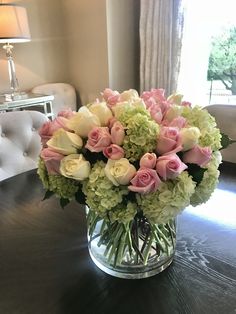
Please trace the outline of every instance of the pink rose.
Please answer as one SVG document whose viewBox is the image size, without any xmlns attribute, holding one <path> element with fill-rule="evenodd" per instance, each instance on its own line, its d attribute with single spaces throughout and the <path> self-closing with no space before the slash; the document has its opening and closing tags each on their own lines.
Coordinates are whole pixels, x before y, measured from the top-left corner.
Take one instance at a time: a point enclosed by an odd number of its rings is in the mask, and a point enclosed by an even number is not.
<svg viewBox="0 0 236 314">
<path fill-rule="evenodd" d="M 166 99 L 164 95 L 165 94 L 165 90 L 163 89 L 151 89 L 151 91 L 147 91 L 142 93 L 141 97 L 144 101 L 147 108 L 148 109 L 154 105 L 154 106 L 159 107 L 161 111 L 163 116 L 165 115 L 170 106 L 170 104 Z M 153 108 L 152 111 L 154 110 Z"/>
<path fill-rule="evenodd" d="M 156 103 L 160 103 L 161 102 L 166 101 L 166 99 L 164 95 L 165 94 L 165 90 L 163 89 L 151 89 L 151 91 L 144 91 L 141 96 L 141 97 L 144 101 L 148 101 L 150 99 L 154 99 Z"/>
<path fill-rule="evenodd" d="M 137 172 L 133 179 L 130 181 L 132 185 L 128 186 L 129 191 L 137 192 L 143 194 L 152 193 L 150 192 L 155 192 L 159 186 L 161 182 L 160 178 L 158 177 L 157 173 L 154 169 L 146 168 L 140 168 Z"/>
<path fill-rule="evenodd" d="M 158 105 L 152 104 L 148 109 L 153 120 L 157 122 L 159 124 L 161 123 L 163 116 L 161 109 Z"/>
<path fill-rule="evenodd" d="M 41 140 L 43 147 L 47 147 L 46 143 L 52 136 L 54 132 L 61 128 L 65 129 L 66 131 L 70 130 L 66 127 L 66 123 L 68 120 L 63 117 L 58 117 L 51 121 L 45 122 L 41 127 L 38 132 L 41 138 Z"/>
<path fill-rule="evenodd" d="M 47 170 L 49 174 L 58 174 L 60 173 L 59 169 L 60 167 L 60 162 L 64 156 L 62 154 L 55 152 L 48 148 L 44 148 L 41 152 L 41 154 L 40 155 L 44 162 Z"/>
<path fill-rule="evenodd" d="M 111 135 L 110 135 L 108 127 L 94 127 L 88 134 L 88 139 L 86 145 L 84 146 L 92 152 L 101 152 L 105 148 L 111 144 Z"/>
<path fill-rule="evenodd" d="M 140 160 L 140 167 L 143 168 L 151 168 L 151 169 L 155 168 L 157 158 L 155 153 L 146 153 L 145 156 L 144 154 Z"/>
<path fill-rule="evenodd" d="M 111 145 L 103 149 L 103 154 L 109 159 L 116 160 L 120 159 L 124 157 L 124 152 L 123 148 L 115 144 L 111 144 Z"/>
<path fill-rule="evenodd" d="M 181 145 L 180 136 L 178 128 L 172 127 L 162 127 L 161 130 L 159 137 L 157 141 L 157 145 L 156 150 L 159 155 L 174 153 L 181 151 L 182 147 Z"/>
<path fill-rule="evenodd" d="M 57 117 L 63 117 L 67 119 L 71 118 L 72 117 L 76 114 L 76 112 L 71 110 L 72 109 L 68 109 L 60 111 L 57 115 Z"/>
<path fill-rule="evenodd" d="M 186 101 L 182 101 L 181 104 L 182 106 L 191 107 L 192 103 L 191 105 L 191 102 Z"/>
<path fill-rule="evenodd" d="M 212 151 L 210 147 L 200 147 L 199 145 L 195 145 L 192 149 L 184 153 L 183 157 L 183 161 L 186 163 L 194 163 L 200 166 L 205 166 L 209 161 L 211 159 Z"/>
<path fill-rule="evenodd" d="M 181 116 L 175 118 L 171 121 L 165 120 L 163 120 L 161 124 L 162 124 L 162 126 L 174 127 L 180 129 L 184 128 L 187 124 L 187 122 L 185 118 Z"/>
<path fill-rule="evenodd" d="M 183 171 L 186 169 L 187 169 L 187 167 L 180 159 L 176 154 L 169 154 L 171 155 L 160 156 L 157 160 L 156 167 L 157 173 L 164 179 L 162 180 L 173 179 L 176 177 Z"/>
<path fill-rule="evenodd" d="M 104 99 L 110 107 L 114 106 L 119 101 L 120 97 L 120 93 L 118 91 L 114 91 L 108 88 L 107 88 L 103 91 L 102 95 Z"/>
<path fill-rule="evenodd" d="M 111 129 L 111 139 L 112 143 L 119 145 L 121 145 L 123 143 L 125 135 L 125 133 L 123 125 L 118 121 L 116 121 L 113 125 Z"/>
<path fill-rule="evenodd" d="M 114 124 L 117 120 L 115 117 L 113 117 L 109 119 L 108 122 L 108 127 L 111 129 Z"/>
</svg>

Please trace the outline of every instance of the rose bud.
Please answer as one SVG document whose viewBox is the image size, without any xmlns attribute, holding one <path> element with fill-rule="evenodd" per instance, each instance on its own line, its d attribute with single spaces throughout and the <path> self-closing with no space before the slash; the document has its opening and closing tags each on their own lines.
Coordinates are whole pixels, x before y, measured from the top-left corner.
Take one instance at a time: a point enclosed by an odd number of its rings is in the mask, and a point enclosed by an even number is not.
<svg viewBox="0 0 236 314">
<path fill-rule="evenodd" d="M 124 152 L 123 148 L 115 144 L 111 144 L 111 145 L 103 149 L 103 154 L 109 159 L 116 160 L 120 159 L 124 157 Z"/>
<path fill-rule="evenodd" d="M 140 162 L 140 167 L 143 168 L 151 168 L 151 169 L 155 168 L 157 158 L 155 153 L 147 153 L 141 157 Z"/>
</svg>

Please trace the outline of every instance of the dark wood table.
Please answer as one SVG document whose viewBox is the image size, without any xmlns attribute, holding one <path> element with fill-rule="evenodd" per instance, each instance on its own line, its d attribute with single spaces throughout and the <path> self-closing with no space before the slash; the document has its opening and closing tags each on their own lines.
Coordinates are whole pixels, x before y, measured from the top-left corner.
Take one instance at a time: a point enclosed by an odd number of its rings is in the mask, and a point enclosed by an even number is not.
<svg viewBox="0 0 236 314">
<path fill-rule="evenodd" d="M 224 224 L 200 217 L 187 211 L 180 215 L 178 221 L 178 235 L 177 250 L 173 264 L 162 273 L 150 278 L 141 280 L 125 280 L 112 277 L 104 273 L 95 266 L 89 257 L 86 240 L 86 227 L 84 210 L 78 204 L 72 203 L 62 211 L 56 198 L 45 201 L 41 201 L 44 194 L 41 183 L 34 170 L 6 180 L 0 183 L 0 314 L 55 314 L 59 313 L 66 314 L 74 313 L 85 314 L 136 314 L 181 313 L 231 314 L 236 313 L 236 223 L 230 225 Z M 236 194 L 236 165 L 222 166 L 220 188 Z M 226 200 L 221 203 L 222 211 L 231 206 Z"/>
</svg>

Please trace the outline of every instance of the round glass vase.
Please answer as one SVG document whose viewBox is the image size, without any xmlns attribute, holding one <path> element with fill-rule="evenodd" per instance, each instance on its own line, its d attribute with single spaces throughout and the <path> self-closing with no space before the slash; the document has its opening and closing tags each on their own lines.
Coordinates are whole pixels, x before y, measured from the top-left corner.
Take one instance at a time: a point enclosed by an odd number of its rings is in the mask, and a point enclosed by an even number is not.
<svg viewBox="0 0 236 314">
<path fill-rule="evenodd" d="M 176 244 L 176 220 L 172 219 L 164 224 L 151 224 L 142 214 L 137 214 L 133 220 L 128 223 L 122 223 L 117 221 L 112 222 L 107 219 L 103 219 L 97 215 L 94 211 L 87 209 L 88 247 L 90 255 L 94 263 L 102 270 L 106 273 L 116 277 L 128 279 L 137 279 L 150 277 L 163 271 L 170 265 L 173 260 Z"/>
</svg>

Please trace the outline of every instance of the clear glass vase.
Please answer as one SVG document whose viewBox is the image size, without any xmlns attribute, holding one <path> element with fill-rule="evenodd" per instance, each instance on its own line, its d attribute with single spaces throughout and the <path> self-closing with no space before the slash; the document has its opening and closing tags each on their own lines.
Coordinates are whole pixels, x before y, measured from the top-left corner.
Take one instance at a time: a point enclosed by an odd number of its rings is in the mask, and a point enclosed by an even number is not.
<svg viewBox="0 0 236 314">
<path fill-rule="evenodd" d="M 128 223 L 112 222 L 107 219 L 102 219 L 92 210 L 87 210 L 88 236 L 88 246 L 90 255 L 93 261 L 100 269 L 109 274 L 116 277 L 130 279 L 137 279 L 150 277 L 163 271 L 170 265 L 173 259 L 176 245 L 176 219 L 171 219 L 168 223 L 162 224 L 151 224 L 142 214 L 137 214 L 133 220 Z"/>
</svg>

